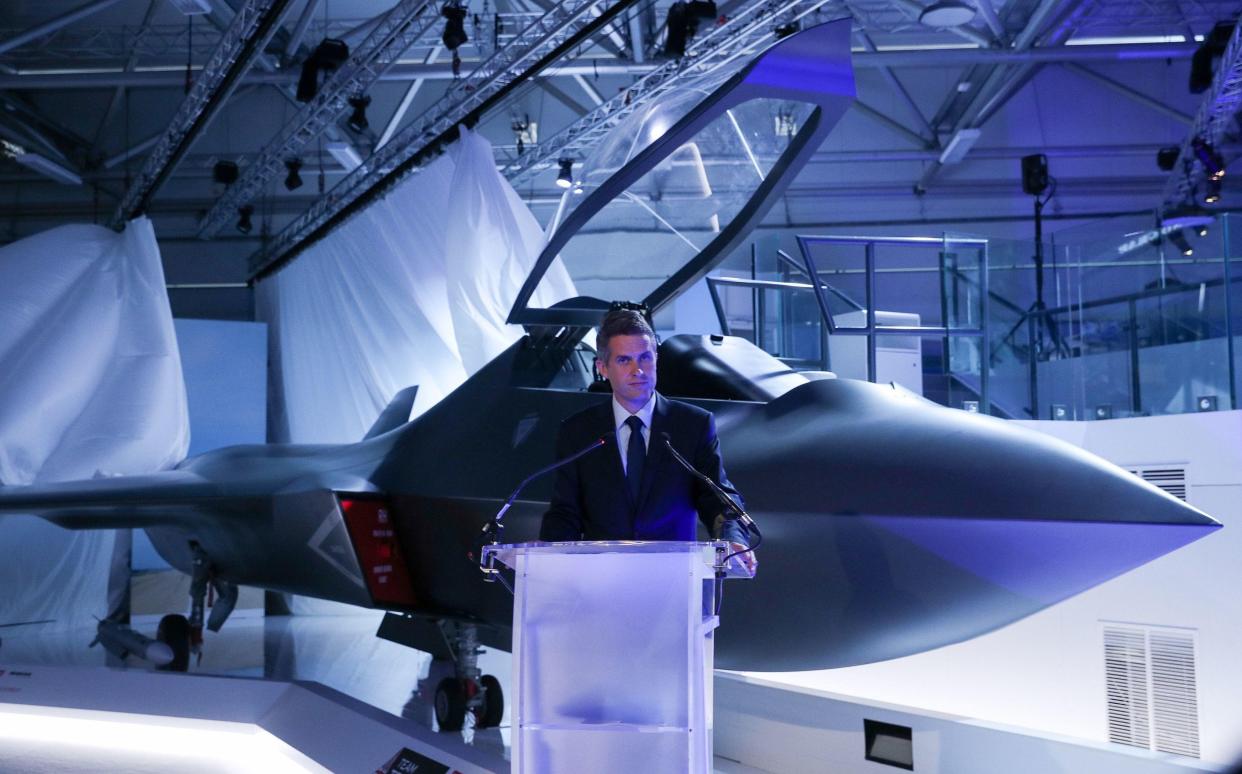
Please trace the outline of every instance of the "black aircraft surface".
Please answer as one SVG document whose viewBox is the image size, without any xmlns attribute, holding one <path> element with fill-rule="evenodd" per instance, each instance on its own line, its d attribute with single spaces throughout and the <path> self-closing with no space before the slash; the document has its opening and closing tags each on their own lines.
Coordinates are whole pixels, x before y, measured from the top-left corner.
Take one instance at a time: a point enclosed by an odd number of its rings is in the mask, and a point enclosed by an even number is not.
<svg viewBox="0 0 1242 774">
<path fill-rule="evenodd" d="M 633 295 L 658 311 L 738 245 L 781 193 L 853 98 L 847 19 L 783 38 L 633 154 L 574 205 L 539 260 L 509 318 L 528 334 L 426 413 L 407 424 L 413 393 L 401 393 L 364 440 L 347 445 L 238 445 L 187 459 L 173 470 L 149 475 L 0 489 L 0 513 L 32 513 L 69 529 L 143 527 L 164 559 L 194 577 L 193 621 L 200 623 L 207 584 L 222 592 L 208 625 L 219 628 L 240 583 L 391 611 L 380 633 L 441 653 L 447 636 L 465 679 L 441 685 L 437 700 L 443 728 L 458 726 L 468 705 L 484 726 L 500 719 L 499 686 L 473 669 L 475 643 L 508 645 L 513 599 L 502 585 L 485 582 L 477 561 L 479 535 L 520 479 L 552 460 L 559 421 L 605 396 L 593 390 L 592 353 L 580 340 L 607 305 L 584 296 L 542 309 L 528 307 L 535 288 L 559 254 L 574 268 L 570 238 L 599 212 L 659 175 L 676 176 L 681 162 L 665 163 L 692 142 L 706 149 L 721 126 L 745 145 L 745 111 L 759 99 L 801 103 L 796 133 L 770 167 L 755 160 L 755 180 L 703 230 L 677 242 L 703 238 L 707 243 L 661 253 L 670 263 L 658 287 Z M 901 657 L 978 636 L 1065 599 L 1210 533 L 1218 523 L 1175 497 L 1076 447 L 1007 421 L 939 406 L 894 386 L 798 373 L 741 338 L 679 335 L 660 344 L 658 389 L 714 411 L 728 471 L 764 532 L 759 574 L 728 589 L 716 645 L 716 665 L 735 670 L 802 670 L 845 666 Z M 507 543 L 534 540 L 552 488 L 547 478 L 533 482 L 505 517 Z M 646 206 L 681 206 L 654 198 L 647 187 Z M 727 187 L 714 180 L 717 199 L 728 199 Z"/>
</svg>

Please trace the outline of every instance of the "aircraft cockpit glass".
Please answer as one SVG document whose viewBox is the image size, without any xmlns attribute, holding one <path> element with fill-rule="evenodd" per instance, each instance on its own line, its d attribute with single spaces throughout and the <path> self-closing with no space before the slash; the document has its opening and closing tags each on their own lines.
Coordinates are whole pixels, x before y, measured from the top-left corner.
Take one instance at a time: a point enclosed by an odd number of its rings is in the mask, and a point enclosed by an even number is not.
<svg viewBox="0 0 1242 774">
<path fill-rule="evenodd" d="M 562 248 L 560 255 L 579 293 L 601 299 L 644 299 L 704 249 L 735 218 L 769 174 L 777 158 L 792 138 L 792 133 L 782 134 L 782 129 L 806 121 L 815 106 L 781 99 L 753 99 L 724 112 L 597 211 Z M 621 167 L 607 152 L 621 150 L 615 146 L 601 151 L 602 163 L 591 160 L 584 167 L 584 180 L 607 180 Z M 661 114 L 658 110 L 645 117 L 639 128 L 646 133 L 658 131 Z M 581 196 L 567 192 L 566 196 L 581 200 Z"/>
<path fill-rule="evenodd" d="M 823 24 L 780 40 L 735 73 L 717 73 L 632 112 L 574 171 L 574 186 L 567 190 L 550 228 L 551 236 L 517 299 L 508 321 L 530 325 L 589 325 L 598 320 L 598 303 L 562 304 L 545 309 L 528 306 L 546 270 L 559 255 L 583 299 L 642 301 L 655 311 L 709 271 L 746 237 L 809 159 L 853 100 L 854 86 L 849 56 L 849 20 Z"/>
</svg>

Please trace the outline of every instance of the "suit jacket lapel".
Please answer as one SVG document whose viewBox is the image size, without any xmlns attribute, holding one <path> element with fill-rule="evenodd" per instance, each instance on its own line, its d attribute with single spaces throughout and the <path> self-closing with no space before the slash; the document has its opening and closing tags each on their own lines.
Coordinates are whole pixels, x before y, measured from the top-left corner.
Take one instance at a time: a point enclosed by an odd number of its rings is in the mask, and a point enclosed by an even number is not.
<svg viewBox="0 0 1242 774">
<path fill-rule="evenodd" d="M 657 393 L 648 437 L 646 463 L 644 467 L 637 503 L 633 504 L 635 513 L 640 512 L 643 504 L 646 500 L 653 485 L 653 481 L 658 475 L 658 465 L 654 464 L 667 454 L 663 449 L 663 442 L 659 434 L 667 431 L 667 400 Z"/>
</svg>

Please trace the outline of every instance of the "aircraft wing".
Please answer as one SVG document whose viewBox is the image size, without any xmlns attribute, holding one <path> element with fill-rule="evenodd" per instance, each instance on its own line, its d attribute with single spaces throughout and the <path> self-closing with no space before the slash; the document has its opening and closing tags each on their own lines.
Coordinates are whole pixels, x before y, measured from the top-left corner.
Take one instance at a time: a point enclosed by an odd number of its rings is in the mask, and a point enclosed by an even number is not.
<svg viewBox="0 0 1242 774">
<path fill-rule="evenodd" d="M 139 528 L 184 523 L 209 502 L 215 507 L 227 506 L 216 484 L 190 472 L 174 470 L 154 474 L 21 486 L 0 487 L 0 514 L 29 514 L 44 518 L 68 529 Z"/>
</svg>

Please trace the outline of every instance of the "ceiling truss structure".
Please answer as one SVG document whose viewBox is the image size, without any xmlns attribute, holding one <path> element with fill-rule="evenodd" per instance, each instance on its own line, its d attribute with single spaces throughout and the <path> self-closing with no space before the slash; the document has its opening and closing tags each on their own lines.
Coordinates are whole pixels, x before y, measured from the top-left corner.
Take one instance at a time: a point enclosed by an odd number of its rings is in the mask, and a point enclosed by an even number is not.
<svg viewBox="0 0 1242 774">
<path fill-rule="evenodd" d="M 115 220 L 143 211 L 178 212 L 202 238 L 214 238 L 242 205 L 253 202 L 279 216 L 275 235 L 247 261 L 252 276 L 268 273 L 284 263 L 439 153 L 459 121 L 490 122 L 498 166 L 535 206 L 555 199 L 549 170 L 562 155 L 580 157 L 627 113 L 733 56 L 727 38 L 747 25 L 755 40 L 736 46 L 739 57 L 772 39 L 772 18 L 793 8 L 819 7 L 819 18 L 854 17 L 855 67 L 868 87 L 855 105 L 856 121 L 886 141 L 822 150 L 812 166 L 905 164 L 905 183 L 884 179 L 867 186 L 808 181 L 790 195 L 848 196 L 850 190 L 924 192 L 923 200 L 964 197 L 970 187 L 941 161 L 944 150 L 960 132 L 990 126 L 1043 70 L 1093 97 L 1128 103 L 1175 132 L 1176 142 L 1214 132 L 1197 100 L 1175 99 L 1125 68 L 1142 63 L 1186 62 L 1198 46 L 1189 37 L 1238 12 L 1223 0 L 969 0 L 980 12 L 970 26 L 934 31 L 917 22 L 925 0 L 718 0 L 721 25 L 704 24 L 680 63 L 663 57 L 666 0 L 638 0 L 634 6 L 602 0 L 555 36 L 545 26 L 589 6 L 585 0 L 470 0 L 470 43 L 461 51 L 467 76 L 458 77 L 444 52 L 437 23 L 411 23 L 356 81 L 342 67 L 320 91 L 320 105 L 292 102 L 299 62 L 320 38 L 347 39 L 356 57 L 376 51 L 384 23 L 415 0 L 376 3 L 338 0 L 215 0 L 206 21 L 170 15 L 166 0 L 47 0 L 46 16 L 15 23 L 0 13 L 0 133 L 79 170 L 96 199 L 121 196 Z M 984 165 L 1031 151 L 1068 159 L 1133 159 L 1133 184 L 1112 177 L 1116 190 L 1137 191 L 1158 179 L 1153 158 L 1140 173 L 1139 160 L 1171 139 L 1131 134 L 1114 141 L 1066 135 L 1058 147 L 1036 147 L 1028 136 L 993 129 L 964 161 Z M 298 110 L 270 140 L 247 136 L 238 146 L 187 153 L 225 104 L 270 104 L 279 92 L 278 113 Z M 364 165 L 348 174 L 313 148 L 315 137 L 348 138 L 337 127 L 346 99 L 368 90 L 375 95 L 372 142 L 360 144 Z M 296 155 L 321 163 L 333 185 L 319 198 L 277 190 L 285 160 Z M 134 107 L 176 94 L 180 105 L 168 130 L 157 133 L 148 123 L 129 136 Z M 56 206 L 24 196 L 18 187 L 40 181 L 30 170 L 2 167 L 0 181 L 33 217 L 46 217 Z M 215 157 L 236 159 L 244 176 L 221 196 L 206 189 Z M 539 139 L 519 152 L 498 127 L 526 113 L 539 123 Z M 88 121 L 63 114 L 79 90 L 107 89 Z M 253 25 L 256 8 L 278 8 L 260 33 Z M 1065 192 L 1105 189 L 1105 177 L 1097 184 L 1070 181 Z M 422 0 L 427 17 L 438 19 L 439 1 Z M 132 183 L 127 167 L 145 155 L 142 171 Z M 67 212 L 91 212 L 81 193 Z M 944 75 L 941 86 L 928 90 L 928 71 Z M 195 77 L 193 91 L 181 98 L 188 71 Z M 1092 38 L 1130 35 L 1122 45 Z M 158 194 L 170 178 L 185 183 Z M 1184 182 L 1170 198 L 1185 197 Z"/>
<path fill-rule="evenodd" d="M 239 84 L 240 76 L 248 69 L 277 28 L 278 23 L 290 0 L 248 0 L 235 18 L 199 77 L 192 86 L 167 129 L 148 157 L 138 178 L 125 193 L 112 219 L 113 228 L 123 227 L 124 223 L 143 212 L 154 194 L 173 172 L 180 160 L 202 131 L 224 105 L 232 92 Z"/>
</svg>

